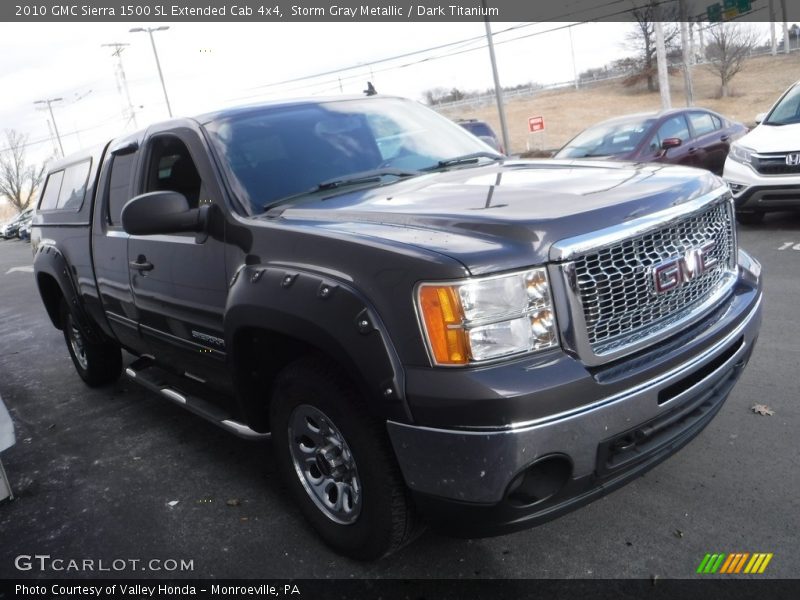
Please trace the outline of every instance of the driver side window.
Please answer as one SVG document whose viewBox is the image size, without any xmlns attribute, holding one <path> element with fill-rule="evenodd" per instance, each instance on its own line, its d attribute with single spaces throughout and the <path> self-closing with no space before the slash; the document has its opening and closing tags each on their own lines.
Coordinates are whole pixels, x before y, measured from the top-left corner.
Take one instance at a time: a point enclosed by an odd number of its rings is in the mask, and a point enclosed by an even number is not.
<svg viewBox="0 0 800 600">
<path fill-rule="evenodd" d="M 650 144 L 650 148 L 655 152 L 659 151 L 663 140 L 669 138 L 679 138 L 683 144 L 690 139 L 690 135 L 687 122 L 683 115 L 676 115 L 666 120 L 659 128 Z"/>
<path fill-rule="evenodd" d="M 151 144 L 145 187 L 144 192 L 161 191 L 172 191 L 180 193 L 186 197 L 190 208 L 195 208 L 208 202 L 204 186 L 195 164 L 185 144 L 179 139 L 173 136 L 163 136 L 154 139 Z"/>
</svg>

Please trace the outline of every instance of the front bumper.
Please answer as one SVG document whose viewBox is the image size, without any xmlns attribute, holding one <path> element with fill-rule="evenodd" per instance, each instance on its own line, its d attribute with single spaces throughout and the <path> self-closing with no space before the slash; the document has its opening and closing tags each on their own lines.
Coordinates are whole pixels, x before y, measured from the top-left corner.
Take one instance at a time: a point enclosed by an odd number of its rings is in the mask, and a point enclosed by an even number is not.
<svg viewBox="0 0 800 600">
<path fill-rule="evenodd" d="M 436 515 L 436 523 L 468 536 L 493 535 L 532 526 L 580 506 L 629 481 L 674 453 L 699 433 L 721 407 L 746 365 L 758 335 L 761 317 L 761 293 L 760 266 L 745 253 L 740 253 L 740 276 L 730 297 L 702 323 L 641 353 L 602 368 L 584 371 L 591 384 L 581 383 L 581 404 L 555 414 L 501 427 L 467 427 L 456 429 L 389 422 L 388 429 L 401 469 L 423 512 Z M 512 401 L 535 404 L 542 395 L 550 405 L 554 391 L 548 369 L 561 369 L 563 361 L 553 360 L 550 365 L 530 372 L 527 392 Z M 563 404 L 575 403 L 566 386 Z M 520 488 L 532 490 L 528 495 L 518 493 Z M 502 410 L 502 400 L 496 400 L 498 412 Z M 647 380 L 636 376 L 647 372 Z"/>
<path fill-rule="evenodd" d="M 725 164 L 723 178 L 730 187 L 733 195 L 736 210 L 740 212 L 762 212 L 800 208 L 800 175 L 795 174 L 783 175 L 764 175 L 756 172 L 753 168 L 728 158 Z"/>
</svg>

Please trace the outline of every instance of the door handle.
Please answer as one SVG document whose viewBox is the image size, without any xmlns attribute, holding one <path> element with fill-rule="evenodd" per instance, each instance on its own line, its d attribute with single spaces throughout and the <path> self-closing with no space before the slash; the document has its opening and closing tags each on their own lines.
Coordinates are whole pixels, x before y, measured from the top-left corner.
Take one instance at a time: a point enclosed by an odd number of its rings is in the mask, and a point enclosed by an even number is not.
<svg viewBox="0 0 800 600">
<path fill-rule="evenodd" d="M 731 136 L 726 135 L 722 135 L 720 139 L 722 142 L 726 142 L 729 141 L 730 137 Z"/>
<path fill-rule="evenodd" d="M 153 270 L 154 265 L 146 260 L 144 256 L 140 256 L 136 261 L 130 261 L 129 264 L 130 268 L 141 272 Z"/>
<path fill-rule="evenodd" d="M 691 155 L 696 153 L 698 148 L 692 147 L 688 149 L 688 154 L 690 154 Z"/>
</svg>

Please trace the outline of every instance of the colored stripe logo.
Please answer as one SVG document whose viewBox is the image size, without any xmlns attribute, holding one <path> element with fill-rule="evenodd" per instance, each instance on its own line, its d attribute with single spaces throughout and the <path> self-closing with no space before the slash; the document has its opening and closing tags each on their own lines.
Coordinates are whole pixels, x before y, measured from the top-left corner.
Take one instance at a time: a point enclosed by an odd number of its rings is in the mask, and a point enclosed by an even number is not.
<svg viewBox="0 0 800 600">
<path fill-rule="evenodd" d="M 697 574 L 759 574 L 764 573 L 767 566 L 773 557 L 773 553 L 732 553 L 730 554 L 718 553 L 713 554 L 707 553 L 696 570 Z"/>
</svg>

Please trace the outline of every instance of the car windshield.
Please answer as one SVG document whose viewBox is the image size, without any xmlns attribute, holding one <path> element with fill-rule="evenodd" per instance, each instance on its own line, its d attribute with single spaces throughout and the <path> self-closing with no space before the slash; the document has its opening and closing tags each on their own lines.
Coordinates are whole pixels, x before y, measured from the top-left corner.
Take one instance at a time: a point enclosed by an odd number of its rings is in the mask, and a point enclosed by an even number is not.
<svg viewBox="0 0 800 600">
<path fill-rule="evenodd" d="M 800 85 L 795 85 L 784 95 L 763 122 L 763 124 L 770 125 L 785 125 L 800 122 Z"/>
<path fill-rule="evenodd" d="M 600 124 L 587 129 L 574 138 L 555 155 L 556 158 L 577 158 L 607 156 L 622 154 L 633 151 L 646 135 L 655 121 L 652 117 L 628 121 Z"/>
<path fill-rule="evenodd" d="M 461 122 L 460 125 L 465 129 L 477 136 L 495 137 L 494 133 L 487 124 L 480 122 Z"/>
<path fill-rule="evenodd" d="M 379 185 L 391 183 L 423 171 L 460 165 L 473 166 L 479 159 L 449 164 L 441 162 L 460 157 L 493 152 L 489 147 L 446 118 L 415 102 L 391 98 L 367 98 L 256 108 L 209 121 L 205 127 L 235 191 L 254 213 L 259 213 L 287 199 L 301 197 L 305 193 L 349 185 Z"/>
</svg>

